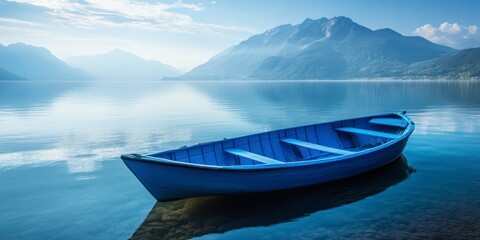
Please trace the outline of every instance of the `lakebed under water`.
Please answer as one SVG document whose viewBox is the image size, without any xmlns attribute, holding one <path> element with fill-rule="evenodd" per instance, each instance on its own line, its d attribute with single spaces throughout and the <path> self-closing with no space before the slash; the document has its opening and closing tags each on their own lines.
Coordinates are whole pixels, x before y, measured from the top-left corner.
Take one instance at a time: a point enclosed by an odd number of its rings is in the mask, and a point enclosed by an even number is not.
<svg viewBox="0 0 480 240">
<path fill-rule="evenodd" d="M 0 82 L 0 236 L 5 239 L 112 239 L 141 238 L 258 239 L 413 239 L 417 238 L 458 239 L 480 238 L 480 85 L 479 81 L 349 81 L 265 82 L 248 82 Z M 188 199 L 158 204 L 120 161 L 119 155 L 125 153 L 149 153 L 177 147 L 275 129 L 403 110 L 416 122 L 416 128 L 401 158 L 382 169 L 340 182 L 303 189 L 256 195 Z"/>
</svg>

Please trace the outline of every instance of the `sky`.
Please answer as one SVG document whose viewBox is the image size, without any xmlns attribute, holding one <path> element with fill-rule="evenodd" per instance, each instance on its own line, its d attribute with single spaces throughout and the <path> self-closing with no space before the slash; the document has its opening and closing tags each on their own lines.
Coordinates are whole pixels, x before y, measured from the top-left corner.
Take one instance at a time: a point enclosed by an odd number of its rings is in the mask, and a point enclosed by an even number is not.
<svg viewBox="0 0 480 240">
<path fill-rule="evenodd" d="M 269 29 L 282 24 L 300 24 L 305 18 L 317 19 L 323 17 L 345 16 L 362 25 L 371 29 L 390 28 L 404 35 L 412 36 L 416 35 L 424 37 L 431 41 L 458 49 L 480 47 L 480 0 L 472 0 L 321 0 L 172 0 L 159 1 L 151 0 L 0 0 L 0 44 L 5 45 L 18 42 L 44 47 L 61 59 L 75 56 L 101 54 L 119 48 L 149 60 L 156 60 L 173 66 L 183 71 L 187 71 L 207 61 L 215 55 L 255 34 L 262 33 Z"/>
</svg>

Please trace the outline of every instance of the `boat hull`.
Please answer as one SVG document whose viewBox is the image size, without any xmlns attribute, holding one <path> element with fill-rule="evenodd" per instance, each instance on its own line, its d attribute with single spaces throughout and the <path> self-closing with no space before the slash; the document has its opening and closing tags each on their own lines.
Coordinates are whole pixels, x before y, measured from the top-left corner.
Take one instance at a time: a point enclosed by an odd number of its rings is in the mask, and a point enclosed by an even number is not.
<svg viewBox="0 0 480 240">
<path fill-rule="evenodd" d="M 159 162 L 143 158 L 138 155 L 123 155 L 122 159 L 128 167 L 152 195 L 159 201 L 165 201 L 200 196 L 240 194 L 271 191 L 300 187 L 330 182 L 367 172 L 378 168 L 391 162 L 401 155 L 407 143 L 410 133 L 409 134 L 374 151 L 367 151 L 347 157 L 328 160 L 315 160 L 261 168 L 209 167 L 171 164 Z"/>
</svg>

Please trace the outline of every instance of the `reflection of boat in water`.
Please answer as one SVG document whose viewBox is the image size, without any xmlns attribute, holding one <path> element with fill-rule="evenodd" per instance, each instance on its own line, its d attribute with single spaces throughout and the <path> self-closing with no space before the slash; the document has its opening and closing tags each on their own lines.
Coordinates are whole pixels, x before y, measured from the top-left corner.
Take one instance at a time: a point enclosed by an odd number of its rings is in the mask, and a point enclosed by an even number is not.
<svg viewBox="0 0 480 240">
<path fill-rule="evenodd" d="M 265 226 L 288 221 L 322 210 L 328 209 L 351 203 L 379 193 L 396 184 L 406 179 L 413 170 L 408 164 L 403 155 L 391 163 L 374 171 L 331 183 L 302 188 L 272 192 L 230 196 L 209 197 L 193 198 L 168 202 L 157 202 L 141 225 L 132 236 L 133 239 L 186 239 L 201 236 L 212 233 L 220 233 L 235 229 L 258 226 Z"/>
<path fill-rule="evenodd" d="M 191 197 L 250 193 L 272 191 L 306 186 L 329 182 L 349 177 L 375 169 L 388 163 L 400 156 L 414 128 L 413 122 L 403 113 L 386 114 L 350 119 L 265 132 L 241 137 L 196 145 L 147 155 L 131 154 L 122 156 L 123 161 L 137 178 L 158 201 L 164 201 Z"/>
</svg>

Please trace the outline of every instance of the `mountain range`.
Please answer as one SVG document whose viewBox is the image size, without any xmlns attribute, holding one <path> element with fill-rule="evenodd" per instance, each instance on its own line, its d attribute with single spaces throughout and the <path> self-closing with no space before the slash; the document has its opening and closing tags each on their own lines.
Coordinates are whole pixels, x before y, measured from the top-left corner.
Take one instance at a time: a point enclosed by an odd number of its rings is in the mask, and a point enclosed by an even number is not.
<svg viewBox="0 0 480 240">
<path fill-rule="evenodd" d="M 372 30 L 358 24 L 346 17 L 335 17 L 330 19 L 322 18 L 316 20 L 308 19 L 297 25 L 288 24 L 279 26 L 257 35 L 251 37 L 237 45 L 226 50 L 212 58 L 207 62 L 180 77 L 181 79 L 204 80 L 231 79 L 339 79 L 372 78 L 447 78 L 451 77 L 470 78 L 479 78 L 479 56 L 478 49 L 471 49 L 459 51 L 451 48 L 433 43 L 421 37 L 415 36 L 404 36 L 391 29 Z"/>
<path fill-rule="evenodd" d="M 263 79 L 267 80 L 350 79 L 400 78 L 409 79 L 480 79 L 480 48 L 457 50 L 433 43 L 421 37 L 415 36 L 405 36 L 389 28 L 373 30 L 360 25 L 346 17 L 335 17 L 330 19 L 322 18 L 316 20 L 308 19 L 297 25 L 285 24 L 253 36 L 218 54 L 205 63 L 180 76 L 180 72 L 174 68 L 156 61 L 145 60 L 135 55 L 119 49 L 97 55 L 72 57 L 65 62 L 57 58 L 46 49 L 21 43 L 17 43 L 6 46 L 0 45 L 0 80 L 159 80 L 163 78 L 181 80 L 222 80 Z"/>
<path fill-rule="evenodd" d="M 73 68 L 50 53 L 47 49 L 40 47 L 36 47 L 22 43 L 16 43 L 6 46 L 0 45 L 0 70 L 0 80 L 20 80 L 24 79 L 29 80 L 40 80 L 44 81 L 57 80 L 86 80 L 92 77 L 86 72 L 80 69 Z"/>
<path fill-rule="evenodd" d="M 90 56 L 83 56 L 70 58 L 67 63 L 56 57 L 45 48 L 32 46 L 22 43 L 16 43 L 6 46 L 0 45 L 0 80 L 20 80 L 63 81 L 76 80 L 74 81 L 93 80 L 160 80 L 166 76 L 177 76 L 181 73 L 174 68 L 156 61 L 151 61 L 145 60 L 133 54 L 117 49 L 105 54 Z"/>
<path fill-rule="evenodd" d="M 405 71 L 403 75 L 410 78 L 422 78 L 445 79 L 480 79 L 480 48 L 472 48 L 470 49 L 466 49 L 454 52 L 440 58 L 430 60 L 418 63 L 411 64 Z"/>
<path fill-rule="evenodd" d="M 135 55 L 119 49 L 116 49 L 106 53 L 98 55 L 73 57 L 66 60 L 71 65 L 85 70 L 93 75 L 98 80 L 160 80 L 166 76 L 176 76 L 181 75 L 179 71 L 173 67 L 159 62 L 157 61 L 145 60 Z"/>
</svg>

